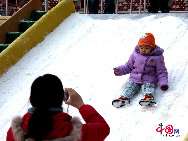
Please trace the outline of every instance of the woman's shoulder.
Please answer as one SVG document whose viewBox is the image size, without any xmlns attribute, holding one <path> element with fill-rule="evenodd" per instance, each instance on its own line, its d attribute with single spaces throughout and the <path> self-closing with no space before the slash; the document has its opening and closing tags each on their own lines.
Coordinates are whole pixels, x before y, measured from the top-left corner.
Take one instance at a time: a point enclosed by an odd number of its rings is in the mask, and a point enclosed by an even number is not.
<svg viewBox="0 0 188 141">
<path fill-rule="evenodd" d="M 52 116 L 53 120 L 69 120 L 69 122 L 72 118 L 73 117 L 68 114 L 69 113 L 62 112 L 58 112 L 60 113 L 55 114 Z"/>
</svg>

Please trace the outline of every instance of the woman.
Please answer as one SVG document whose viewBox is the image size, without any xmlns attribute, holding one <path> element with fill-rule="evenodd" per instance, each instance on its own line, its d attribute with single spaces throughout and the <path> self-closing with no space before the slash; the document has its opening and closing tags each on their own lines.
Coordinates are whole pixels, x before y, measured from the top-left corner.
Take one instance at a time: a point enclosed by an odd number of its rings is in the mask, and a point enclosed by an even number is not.
<svg viewBox="0 0 188 141">
<path fill-rule="evenodd" d="M 66 88 L 67 91 L 70 97 L 69 101 L 65 101 L 65 103 L 77 108 L 82 116 L 86 123 L 82 124 L 80 120 L 76 117 L 72 117 L 68 114 L 62 111 L 62 103 L 64 96 L 64 90 L 62 84 L 60 80 L 56 75 L 47 74 L 37 78 L 32 84 L 31 89 L 30 102 L 32 106 L 28 111 L 23 117 L 17 117 L 13 119 L 12 124 L 10 128 L 7 133 L 7 141 L 25 141 L 23 140 L 30 141 L 54 140 L 63 141 L 102 141 L 108 136 L 110 129 L 108 125 L 101 115 L 90 105 L 85 105 L 80 95 L 74 90 L 70 88 Z"/>
</svg>

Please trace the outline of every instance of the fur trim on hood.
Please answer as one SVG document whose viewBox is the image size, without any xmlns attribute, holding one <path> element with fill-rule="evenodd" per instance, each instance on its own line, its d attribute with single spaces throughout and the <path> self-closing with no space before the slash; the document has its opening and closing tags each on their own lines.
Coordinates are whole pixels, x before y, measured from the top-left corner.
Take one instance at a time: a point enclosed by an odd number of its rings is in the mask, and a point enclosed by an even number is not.
<svg viewBox="0 0 188 141">
<path fill-rule="evenodd" d="M 45 141 L 77 141 L 81 139 L 82 131 L 82 124 L 79 118 L 77 117 L 73 117 L 71 120 L 73 126 L 73 130 L 71 131 L 70 135 L 62 138 L 58 138 L 49 140 L 42 140 Z M 21 117 L 17 116 L 19 117 L 15 117 L 12 121 L 11 127 L 14 139 L 16 140 L 14 141 L 35 141 L 35 140 L 31 138 L 25 139 L 26 132 L 22 129 L 21 125 L 23 121 Z"/>
</svg>

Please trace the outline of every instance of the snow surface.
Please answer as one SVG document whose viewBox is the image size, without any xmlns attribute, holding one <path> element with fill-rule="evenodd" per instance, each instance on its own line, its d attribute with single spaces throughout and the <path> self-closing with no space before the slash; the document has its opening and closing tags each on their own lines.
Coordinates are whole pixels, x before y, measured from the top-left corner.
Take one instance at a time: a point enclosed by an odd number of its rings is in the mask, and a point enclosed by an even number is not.
<svg viewBox="0 0 188 141">
<path fill-rule="evenodd" d="M 188 14 L 179 14 L 175 13 L 171 14 L 154 14 L 96 15 L 85 15 L 74 13 L 63 22 L 40 43 L 22 58 L 18 63 L 13 66 L 4 74 L 0 77 L 0 141 L 5 141 L 7 131 L 10 126 L 12 118 L 17 115 L 23 116 L 27 111 L 30 106 L 29 102 L 30 86 L 35 78 L 46 73 L 51 73 L 57 75 L 62 81 L 65 87 L 72 87 L 81 95 L 85 103 L 93 106 L 105 118 L 111 129 L 110 135 L 106 139 L 106 141 L 161 141 L 165 140 L 174 141 L 182 141 L 188 131 L 188 72 Z M 155 97 L 157 103 L 157 107 L 141 107 L 138 103 L 143 96 L 140 92 L 132 99 L 131 104 L 123 108 L 116 109 L 111 104 L 112 100 L 118 97 L 130 75 L 118 77 L 114 76 L 113 69 L 115 67 L 124 64 L 128 59 L 138 41 L 141 34 L 146 32 L 150 32 L 154 34 L 157 44 L 165 50 L 164 54 L 166 66 L 169 73 L 169 84 L 170 88 L 167 92 L 163 92 L 157 87 Z M 156 131 L 161 122 L 164 128 L 169 125 L 173 125 L 174 129 L 179 129 L 179 133 L 171 134 L 175 136 L 169 137 L 163 130 L 162 134 Z M 69 114 L 73 116 L 80 116 L 78 110 L 69 106 Z M 63 104 L 66 112 L 67 106 Z"/>
</svg>

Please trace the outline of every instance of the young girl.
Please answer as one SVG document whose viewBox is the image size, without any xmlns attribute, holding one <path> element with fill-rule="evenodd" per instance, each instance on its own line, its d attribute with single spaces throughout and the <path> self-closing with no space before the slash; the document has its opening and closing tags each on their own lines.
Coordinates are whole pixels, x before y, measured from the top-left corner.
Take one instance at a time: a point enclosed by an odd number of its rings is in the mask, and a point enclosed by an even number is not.
<svg viewBox="0 0 188 141">
<path fill-rule="evenodd" d="M 44 140 L 57 141 L 84 141 L 88 140 L 91 141 L 104 140 L 108 135 L 110 130 L 108 125 L 101 115 L 90 105 L 85 105 L 81 97 L 77 92 L 70 88 L 66 88 L 67 91 L 70 97 L 69 101 L 65 101 L 65 103 L 77 108 L 82 116 L 86 123 L 82 124 L 80 120 L 76 117 L 72 117 L 68 114 L 62 111 L 62 103 L 64 96 L 64 91 L 63 86 L 59 78 L 54 75 L 47 74 L 37 78 L 33 83 L 31 87 L 31 91 L 30 100 L 31 104 L 33 107 L 29 109 L 27 113 L 22 117 L 17 117 L 13 119 L 11 127 L 8 131 L 6 141 L 40 141 Z"/>
<path fill-rule="evenodd" d="M 154 98 L 154 92 L 157 85 L 159 83 L 160 88 L 164 91 L 168 90 L 168 74 L 167 70 L 165 66 L 163 54 L 164 50 L 155 44 L 155 39 L 152 33 L 145 33 L 145 35 L 141 37 L 138 43 L 130 57 L 127 63 L 124 65 L 114 68 L 114 72 L 116 76 L 120 76 L 125 75 L 130 73 L 130 78 L 124 89 L 122 94 L 119 98 L 112 101 L 112 105 L 116 107 L 121 107 L 129 103 L 130 103 L 130 99 L 141 89 L 142 93 L 145 97 L 139 101 L 140 106 L 141 105 L 148 105 L 150 106 L 155 103 Z"/>
</svg>

